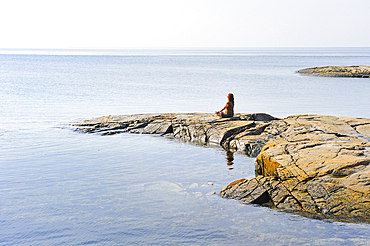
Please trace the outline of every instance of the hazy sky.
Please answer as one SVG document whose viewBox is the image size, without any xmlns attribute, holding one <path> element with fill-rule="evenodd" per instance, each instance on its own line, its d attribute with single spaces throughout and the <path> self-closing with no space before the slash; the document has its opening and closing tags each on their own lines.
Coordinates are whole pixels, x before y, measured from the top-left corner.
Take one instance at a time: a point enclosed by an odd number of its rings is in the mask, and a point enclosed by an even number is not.
<svg viewBox="0 0 370 246">
<path fill-rule="evenodd" d="M 160 47 L 370 47 L 370 0 L 132 0 L 112 1 L 108 0 L 94 1 L 65 0 L 61 1 L 53 0 L 0 0 L 0 48 L 119 48 Z"/>
</svg>

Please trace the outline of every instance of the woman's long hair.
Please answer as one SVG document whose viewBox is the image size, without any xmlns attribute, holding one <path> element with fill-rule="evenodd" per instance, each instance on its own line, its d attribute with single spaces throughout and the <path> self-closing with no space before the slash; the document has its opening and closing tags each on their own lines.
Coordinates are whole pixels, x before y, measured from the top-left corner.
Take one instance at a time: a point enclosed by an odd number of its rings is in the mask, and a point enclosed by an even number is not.
<svg viewBox="0 0 370 246">
<path fill-rule="evenodd" d="M 231 93 L 229 93 L 227 97 L 228 97 L 229 102 L 232 102 L 234 105 L 234 95 Z"/>
</svg>

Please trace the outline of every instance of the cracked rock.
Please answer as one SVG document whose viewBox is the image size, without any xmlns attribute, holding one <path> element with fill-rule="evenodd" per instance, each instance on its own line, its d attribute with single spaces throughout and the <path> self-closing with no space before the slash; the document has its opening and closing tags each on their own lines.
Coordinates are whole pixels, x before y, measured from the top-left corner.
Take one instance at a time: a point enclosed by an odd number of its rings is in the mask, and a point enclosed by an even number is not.
<svg viewBox="0 0 370 246">
<path fill-rule="evenodd" d="M 266 114 L 237 114 L 231 118 L 220 118 L 212 114 L 192 113 L 194 114 L 148 114 L 124 116 L 109 116 L 92 119 L 73 125 L 78 132 L 106 135 L 116 134 L 125 132 L 145 134 L 155 134 L 172 137 L 200 144 L 205 144 L 219 146 L 232 152 L 239 151 L 251 157 L 256 157 L 255 166 L 256 177 L 250 180 L 242 179 L 233 182 L 220 191 L 220 197 L 239 200 L 247 204 L 263 204 L 286 210 L 308 213 L 318 216 L 323 215 L 341 219 L 350 219 L 354 218 L 370 222 L 370 119 L 366 119 L 313 115 L 293 115 L 281 120 Z"/>
</svg>

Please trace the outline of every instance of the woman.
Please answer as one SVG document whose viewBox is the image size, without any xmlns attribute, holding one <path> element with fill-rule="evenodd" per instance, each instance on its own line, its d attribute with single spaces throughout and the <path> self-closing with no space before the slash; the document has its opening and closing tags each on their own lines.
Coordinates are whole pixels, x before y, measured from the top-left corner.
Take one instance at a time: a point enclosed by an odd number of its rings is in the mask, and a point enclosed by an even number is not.
<svg viewBox="0 0 370 246">
<path fill-rule="evenodd" d="M 229 93 L 227 97 L 228 99 L 228 101 L 222 110 L 218 111 L 215 112 L 215 114 L 223 118 L 228 118 L 233 117 L 234 113 L 234 97 L 232 93 Z M 225 114 L 224 111 L 224 110 L 226 110 Z"/>
</svg>

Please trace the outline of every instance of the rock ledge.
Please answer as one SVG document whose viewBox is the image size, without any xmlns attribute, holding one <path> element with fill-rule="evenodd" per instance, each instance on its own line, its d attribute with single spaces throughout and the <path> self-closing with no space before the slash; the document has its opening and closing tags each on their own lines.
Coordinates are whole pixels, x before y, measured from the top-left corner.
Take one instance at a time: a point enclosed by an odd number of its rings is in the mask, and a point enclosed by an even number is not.
<svg viewBox="0 0 370 246">
<path fill-rule="evenodd" d="M 370 222 L 370 119 L 312 115 L 298 115 L 290 116 L 284 119 L 278 119 L 267 114 L 238 114 L 229 119 L 223 119 L 210 114 L 195 114 L 160 114 L 121 116 L 109 116 L 92 119 L 74 125 L 79 132 L 107 135 L 125 132 L 163 135 L 198 143 L 220 146 L 229 151 L 240 151 L 251 157 L 256 157 L 255 166 L 256 177 L 249 180 L 245 179 L 234 181 L 220 191 L 220 197 L 236 199 L 248 204 L 264 204 L 281 209 L 338 219 Z"/>
<path fill-rule="evenodd" d="M 370 76 L 370 66 L 367 66 L 362 65 L 358 66 L 328 66 L 318 67 L 308 68 L 296 71 L 302 75 L 316 76 L 331 77 L 350 77 L 365 78 L 369 78 Z"/>
</svg>

